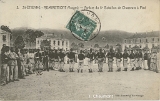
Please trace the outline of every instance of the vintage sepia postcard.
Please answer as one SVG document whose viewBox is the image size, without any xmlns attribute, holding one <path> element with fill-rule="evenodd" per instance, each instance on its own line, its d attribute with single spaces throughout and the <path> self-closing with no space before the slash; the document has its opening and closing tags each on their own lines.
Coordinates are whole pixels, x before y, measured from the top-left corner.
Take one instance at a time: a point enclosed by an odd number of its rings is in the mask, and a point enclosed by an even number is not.
<svg viewBox="0 0 160 101">
<path fill-rule="evenodd" d="M 0 101 L 11 100 L 160 100 L 160 20 L 160 0 L 0 0 Z"/>
</svg>

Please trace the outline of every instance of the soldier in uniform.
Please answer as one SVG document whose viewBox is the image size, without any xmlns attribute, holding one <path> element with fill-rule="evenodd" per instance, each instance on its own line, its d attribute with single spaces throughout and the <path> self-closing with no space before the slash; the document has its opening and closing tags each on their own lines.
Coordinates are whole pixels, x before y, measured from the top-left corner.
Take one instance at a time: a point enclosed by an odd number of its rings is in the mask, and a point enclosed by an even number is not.
<svg viewBox="0 0 160 101">
<path fill-rule="evenodd" d="M 54 69 L 54 53 L 55 55 L 54 50 L 50 50 L 49 57 L 49 66 L 53 71 Z"/>
<path fill-rule="evenodd" d="M 144 64 L 144 70 L 148 70 L 148 63 L 147 65 L 148 55 L 147 51 L 146 49 L 143 57 L 144 62 L 143 60 Z"/>
<path fill-rule="evenodd" d="M 118 49 L 116 54 L 115 55 L 116 59 L 117 71 L 117 72 L 121 71 L 120 62 L 121 64 L 122 58 L 121 60 L 122 56 L 122 52 L 121 54 L 120 49 Z"/>
<path fill-rule="evenodd" d="M 134 63 L 135 61 L 135 56 L 133 52 L 133 50 L 131 50 L 130 56 L 129 54 L 131 68 L 132 68 L 131 71 L 134 71 L 135 67 Z"/>
<path fill-rule="evenodd" d="M 20 68 L 21 76 L 20 77 L 21 79 L 25 79 L 24 75 L 25 77 L 25 61 L 24 52 L 22 48 L 19 53 L 18 52 L 20 63 Z"/>
<path fill-rule="evenodd" d="M 129 54 L 128 54 L 126 49 L 125 48 L 123 55 L 123 62 L 124 70 L 122 71 L 127 71 L 128 67 L 128 60 Z"/>
<path fill-rule="evenodd" d="M 3 49 L 3 51 L 1 56 L 2 70 L 1 68 L 2 72 L 1 71 L 2 75 L 1 73 L 2 79 L 1 77 L 2 84 L 0 85 L 4 86 L 2 85 L 6 85 L 7 81 L 6 83 L 7 77 L 7 73 L 8 75 L 7 70 L 9 58 L 8 57 L 9 51 L 9 47 L 7 46 L 6 45 Z"/>
<path fill-rule="evenodd" d="M 113 58 L 115 54 L 114 53 L 112 47 L 108 53 L 107 52 L 108 63 L 109 71 L 107 72 L 113 72 L 113 63 L 114 59 Z"/>
<path fill-rule="evenodd" d="M 38 51 L 37 49 L 37 53 L 36 51 L 34 58 L 36 66 L 37 72 L 36 71 L 37 75 L 42 75 L 42 71 L 40 71 L 40 63 L 42 60 L 41 54 L 39 49 Z"/>
<path fill-rule="evenodd" d="M 64 69 L 64 60 L 65 54 L 64 54 L 62 49 L 60 49 L 59 56 L 59 64 L 60 64 L 59 68 L 60 66 L 59 71 L 61 72 L 65 72 Z"/>
<path fill-rule="evenodd" d="M 12 83 L 14 81 L 19 81 L 18 76 L 18 72 L 17 59 L 19 58 L 17 54 L 15 53 L 15 49 L 12 47 L 11 46 L 10 52 L 8 56 L 9 56 L 9 60 L 10 72 L 10 77 L 9 77 Z"/>
<path fill-rule="evenodd" d="M 55 50 L 54 57 L 55 69 L 56 70 L 58 70 L 59 66 L 59 57 L 58 50 Z"/>
<path fill-rule="evenodd" d="M 140 70 L 141 68 L 142 70 L 142 60 L 143 56 L 141 48 L 140 50 L 139 48 L 138 59 L 139 57 L 138 61 L 139 59 L 138 64 L 140 65 L 138 65 Z"/>
<path fill-rule="evenodd" d="M 155 72 L 156 72 L 157 64 L 157 54 L 155 49 L 152 49 L 151 60 L 151 70 Z"/>
<path fill-rule="evenodd" d="M 45 49 L 42 53 L 42 59 L 43 65 L 43 69 L 49 71 L 48 62 L 49 58 L 48 55 L 48 51 L 46 50 Z"/>
<path fill-rule="evenodd" d="M 74 53 L 72 48 L 71 48 L 69 53 L 68 54 L 69 61 L 70 67 L 69 68 L 69 72 L 75 72 L 73 70 L 75 62 L 75 53 Z"/>
<path fill-rule="evenodd" d="M 139 55 L 138 50 L 135 50 L 135 63 L 136 69 L 134 70 L 139 70 Z"/>
<path fill-rule="evenodd" d="M 98 52 L 96 57 L 98 58 L 98 67 L 99 71 L 97 72 L 103 72 L 103 66 L 105 55 L 102 51 L 102 49 L 99 49 L 99 52 Z"/>
<path fill-rule="evenodd" d="M 92 73 L 93 64 L 94 58 L 95 60 L 95 55 L 92 49 L 90 49 L 90 52 L 88 54 L 89 62 L 88 60 L 89 69 L 89 73 Z"/>
<path fill-rule="evenodd" d="M 84 55 L 82 50 L 81 49 L 80 54 L 78 54 L 79 63 L 78 68 L 79 66 L 78 71 L 79 74 L 80 69 L 82 74 L 83 70 L 84 63 L 85 55 Z"/>
</svg>

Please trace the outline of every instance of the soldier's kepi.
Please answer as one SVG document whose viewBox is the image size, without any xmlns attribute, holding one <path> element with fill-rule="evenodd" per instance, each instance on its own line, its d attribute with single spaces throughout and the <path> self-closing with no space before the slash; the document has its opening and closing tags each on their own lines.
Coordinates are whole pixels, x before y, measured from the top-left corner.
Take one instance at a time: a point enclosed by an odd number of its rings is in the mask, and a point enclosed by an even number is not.
<svg viewBox="0 0 160 101">
<path fill-rule="evenodd" d="M 72 32 L 73 36 L 80 40 L 87 41 L 91 40 L 97 36 L 100 30 L 101 26 L 101 25 L 100 21 L 98 17 L 94 12 L 87 10 L 83 10 L 81 11 L 76 11 L 75 13 L 70 20 L 66 27 L 68 29 Z"/>
</svg>

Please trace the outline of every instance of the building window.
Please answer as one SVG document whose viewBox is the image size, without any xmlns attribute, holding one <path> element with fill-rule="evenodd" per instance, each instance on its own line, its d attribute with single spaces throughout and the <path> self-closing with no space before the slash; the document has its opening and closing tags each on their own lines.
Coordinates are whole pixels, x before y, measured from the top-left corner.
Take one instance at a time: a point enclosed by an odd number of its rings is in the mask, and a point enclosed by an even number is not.
<svg viewBox="0 0 160 101">
<path fill-rule="evenodd" d="M 159 43 L 159 38 L 157 39 L 158 41 Z"/>
<path fill-rule="evenodd" d="M 55 39 L 53 42 L 54 46 L 56 42 L 55 43 Z"/>
<path fill-rule="evenodd" d="M 154 47 L 154 44 L 152 44 L 152 47 Z"/>
<path fill-rule="evenodd" d="M 140 47 L 141 49 L 141 44 Z"/>
<path fill-rule="evenodd" d="M 6 35 L 3 35 L 2 39 L 4 43 L 5 41 L 6 43 Z"/>
<path fill-rule="evenodd" d="M 126 39 L 125 42 L 126 44 Z"/>
<path fill-rule="evenodd" d="M 64 41 L 62 41 L 62 47 L 64 45 Z"/>
<path fill-rule="evenodd" d="M 141 44 L 141 40 L 140 38 L 140 42 Z"/>
<path fill-rule="evenodd" d="M 148 42 L 147 38 L 146 41 L 147 42 Z"/>
<path fill-rule="evenodd" d="M 38 39 L 37 44 L 39 44 L 39 40 Z"/>
<path fill-rule="evenodd" d="M 58 45 L 60 45 L 60 41 L 58 41 Z"/>
<path fill-rule="evenodd" d="M 152 41 L 154 41 L 154 38 L 152 38 Z"/>
<path fill-rule="evenodd" d="M 131 48 L 131 45 L 129 45 L 129 48 Z"/>
</svg>

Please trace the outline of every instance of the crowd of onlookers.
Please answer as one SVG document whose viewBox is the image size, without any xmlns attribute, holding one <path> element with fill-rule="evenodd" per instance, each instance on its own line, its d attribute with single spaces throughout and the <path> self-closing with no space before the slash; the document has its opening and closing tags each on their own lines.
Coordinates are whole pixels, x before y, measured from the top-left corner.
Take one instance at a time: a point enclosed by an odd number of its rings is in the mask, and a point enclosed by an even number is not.
<svg viewBox="0 0 160 101">
<path fill-rule="evenodd" d="M 25 79 L 25 76 L 29 76 L 30 74 L 43 75 L 42 71 L 57 70 L 61 72 L 65 72 L 64 66 L 65 64 L 69 64 L 69 72 L 74 72 L 75 68 L 75 63 L 78 63 L 77 73 L 83 73 L 84 65 L 87 65 L 89 73 L 93 73 L 93 64 L 98 64 L 98 72 L 103 72 L 103 64 L 106 63 L 108 64 L 108 72 L 112 72 L 114 71 L 113 64 L 116 64 L 117 69 L 115 70 L 118 72 L 122 71 L 121 69 L 123 66 L 123 71 L 128 71 L 126 70 L 130 69 L 130 71 L 140 70 L 141 69 L 154 71 L 158 73 L 159 71 L 158 66 L 159 68 L 159 53 L 156 49 L 148 50 L 134 49 L 136 50 L 127 50 L 125 49 L 123 53 L 118 49 L 114 50 L 112 47 L 108 52 L 104 49 L 95 50 L 93 49 L 88 49 L 76 51 L 73 51 L 73 49 L 67 50 L 66 51 L 62 49 L 46 49 L 42 50 L 38 49 L 20 49 L 3 45 L 2 49 L 1 50 L 1 85 L 4 85 L 10 82 L 19 81 L 19 79 Z"/>
</svg>

